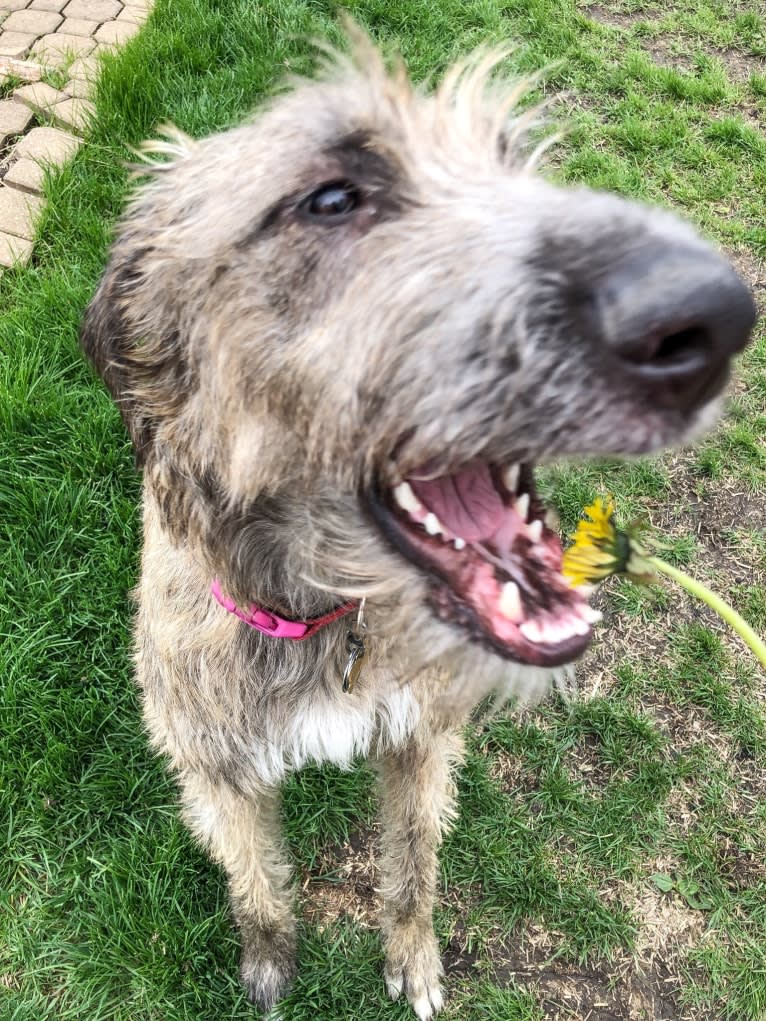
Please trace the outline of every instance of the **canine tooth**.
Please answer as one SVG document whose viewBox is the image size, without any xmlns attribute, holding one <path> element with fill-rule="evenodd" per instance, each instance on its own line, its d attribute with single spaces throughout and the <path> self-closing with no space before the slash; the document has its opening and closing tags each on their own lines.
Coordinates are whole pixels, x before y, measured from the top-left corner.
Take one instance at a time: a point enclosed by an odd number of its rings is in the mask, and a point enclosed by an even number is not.
<svg viewBox="0 0 766 1021">
<path fill-rule="evenodd" d="M 393 491 L 396 502 L 403 509 L 409 513 L 415 512 L 421 509 L 422 505 L 414 493 L 410 485 L 405 481 L 396 486 Z"/>
<path fill-rule="evenodd" d="M 518 621 L 522 617 L 523 612 L 518 585 L 513 581 L 504 583 L 499 604 L 499 609 L 503 616 L 512 621 Z"/>
<path fill-rule="evenodd" d="M 601 622 L 604 614 L 588 605 L 585 605 L 579 608 L 579 616 L 587 623 L 591 625 Z"/>
<path fill-rule="evenodd" d="M 543 522 L 539 519 L 535 519 L 528 525 L 527 532 L 530 539 L 534 544 L 541 540 L 543 532 Z"/>
<path fill-rule="evenodd" d="M 522 623 L 519 629 L 521 634 L 529 641 L 535 643 L 540 643 L 543 639 L 542 631 L 538 623 L 533 620 L 527 620 Z"/>
<path fill-rule="evenodd" d="M 522 519 L 522 520 L 526 522 L 529 509 L 530 498 L 528 493 L 523 493 L 515 502 L 514 506 L 516 511 Z"/>
<path fill-rule="evenodd" d="M 438 518 L 433 512 L 429 512 L 426 516 L 422 523 L 423 523 L 425 529 L 429 535 L 434 536 L 441 533 L 443 531 L 441 523 Z"/>
<path fill-rule="evenodd" d="M 567 626 L 575 635 L 582 636 L 586 635 L 589 630 L 589 625 L 585 620 L 579 617 L 573 616 L 567 620 Z"/>
<path fill-rule="evenodd" d="M 453 542 L 454 548 L 457 550 L 461 550 L 465 548 L 466 543 L 464 539 L 460 538 L 455 538 Z"/>
<path fill-rule="evenodd" d="M 508 466 L 503 473 L 503 482 L 509 493 L 515 493 L 518 485 L 520 471 L 520 467 L 518 463 Z"/>
<path fill-rule="evenodd" d="M 558 513 L 554 509 L 549 509 L 545 512 L 544 521 L 546 527 L 553 531 L 560 531 L 560 521 Z"/>
</svg>

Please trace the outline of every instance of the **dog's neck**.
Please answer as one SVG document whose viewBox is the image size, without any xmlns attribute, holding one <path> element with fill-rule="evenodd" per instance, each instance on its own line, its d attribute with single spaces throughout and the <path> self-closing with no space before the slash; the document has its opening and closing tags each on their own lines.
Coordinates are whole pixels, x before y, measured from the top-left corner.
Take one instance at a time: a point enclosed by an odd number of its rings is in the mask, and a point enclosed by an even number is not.
<svg viewBox="0 0 766 1021">
<path fill-rule="evenodd" d="M 274 634 L 270 627 L 272 619 L 283 637 L 295 638 L 291 624 L 311 626 L 315 620 L 337 619 L 336 611 L 343 606 L 356 606 L 345 597 L 311 584 L 303 578 L 299 547 L 305 539 L 302 530 L 301 504 L 296 505 L 290 493 L 261 496 L 244 506 L 231 506 L 217 479 L 209 472 L 195 470 L 196 466 L 177 464 L 181 457 L 147 464 L 145 471 L 145 484 L 156 504 L 163 527 L 175 542 L 184 545 L 191 543 L 204 551 L 205 569 L 209 574 L 210 583 L 218 582 L 222 601 L 227 600 L 243 619 L 260 609 L 265 613 L 263 629 L 246 620 L 265 634 Z M 202 516 L 197 512 L 201 502 L 208 508 Z"/>
</svg>

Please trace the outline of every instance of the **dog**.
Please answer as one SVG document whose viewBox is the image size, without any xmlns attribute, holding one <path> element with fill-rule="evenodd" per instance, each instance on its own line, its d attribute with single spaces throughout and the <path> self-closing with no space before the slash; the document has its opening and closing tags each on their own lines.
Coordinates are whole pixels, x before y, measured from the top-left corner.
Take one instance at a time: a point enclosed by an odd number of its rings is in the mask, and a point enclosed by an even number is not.
<svg viewBox="0 0 766 1021">
<path fill-rule="evenodd" d="M 443 1006 L 443 971 L 432 923 L 439 843 L 454 813 L 453 772 L 461 757 L 461 727 L 471 706 L 488 696 L 539 697 L 588 644 L 596 614 L 561 574 L 561 544 L 534 486 L 534 465 L 556 458 L 643 454 L 695 438 L 716 419 L 732 357 L 746 346 L 755 316 L 751 294 L 726 261 L 675 215 L 588 189 L 556 187 L 537 172 L 543 143 L 529 141 L 536 111 L 517 112 L 524 85 L 497 84 L 498 54 L 480 54 L 450 71 L 434 92 L 414 88 L 400 64 L 390 70 L 372 44 L 355 31 L 351 56 L 326 57 L 316 78 L 292 83 L 245 125 L 198 142 L 173 134 L 146 156 L 149 180 L 132 201 L 82 326 L 82 343 L 119 407 L 143 471 L 144 536 L 134 655 L 148 733 L 176 773 L 187 825 L 225 870 L 241 942 L 241 977 L 251 1000 L 265 1011 L 280 1000 L 297 968 L 289 863 L 280 838 L 279 782 L 306 763 L 375 761 L 382 795 L 380 876 L 386 988 L 393 999 L 404 993 L 421 1021 Z"/>
</svg>

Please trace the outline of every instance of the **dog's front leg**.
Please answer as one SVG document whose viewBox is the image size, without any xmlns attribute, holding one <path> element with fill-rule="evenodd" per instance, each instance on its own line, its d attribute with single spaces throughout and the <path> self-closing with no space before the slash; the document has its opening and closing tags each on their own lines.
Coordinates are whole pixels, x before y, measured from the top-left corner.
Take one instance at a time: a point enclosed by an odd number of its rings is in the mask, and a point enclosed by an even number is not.
<svg viewBox="0 0 766 1021">
<path fill-rule="evenodd" d="M 388 992 L 395 999 L 404 991 L 418 1018 L 425 1021 L 441 1008 L 443 1001 L 441 982 L 443 972 L 432 919 L 438 866 L 438 849 L 443 835 L 454 814 L 454 786 L 451 773 L 453 765 L 462 757 L 462 738 L 455 732 L 436 732 L 422 726 L 403 750 L 383 756 L 379 762 L 382 793 L 382 890 L 384 901 L 382 926 L 386 957 L 385 975 Z"/>
<path fill-rule="evenodd" d="M 193 832 L 202 840 L 212 857 L 223 865 L 227 875 L 233 912 L 241 934 L 241 977 L 251 1001 L 265 1011 L 281 999 L 295 973 L 295 926 L 290 885 L 290 869 L 282 846 L 278 789 L 268 789 L 245 798 L 225 782 L 213 781 L 203 774 L 186 772 L 181 778 L 185 817 Z"/>
</svg>

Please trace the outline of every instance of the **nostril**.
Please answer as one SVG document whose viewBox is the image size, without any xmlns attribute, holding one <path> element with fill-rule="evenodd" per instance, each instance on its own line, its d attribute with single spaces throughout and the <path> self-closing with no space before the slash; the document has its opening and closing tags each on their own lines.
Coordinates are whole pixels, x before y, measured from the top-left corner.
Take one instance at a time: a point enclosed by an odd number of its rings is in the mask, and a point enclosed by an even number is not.
<svg viewBox="0 0 766 1021">
<path fill-rule="evenodd" d="M 673 332 L 669 332 L 658 336 L 648 361 L 660 368 L 687 367 L 697 366 L 709 357 L 713 344 L 712 337 L 707 329 L 700 325 L 693 325 Z"/>
<path fill-rule="evenodd" d="M 700 326 L 692 326 L 667 335 L 661 338 L 654 357 L 655 361 L 666 364 L 688 359 L 690 355 L 697 355 L 709 347 L 710 339 L 708 332 Z"/>
<path fill-rule="evenodd" d="M 709 358 L 714 345 L 714 340 L 706 326 L 697 323 L 679 328 L 655 328 L 633 338 L 626 336 L 614 348 L 620 359 L 643 375 L 662 374 L 674 374 L 697 371 Z"/>
</svg>

